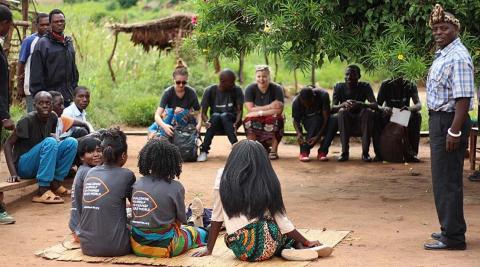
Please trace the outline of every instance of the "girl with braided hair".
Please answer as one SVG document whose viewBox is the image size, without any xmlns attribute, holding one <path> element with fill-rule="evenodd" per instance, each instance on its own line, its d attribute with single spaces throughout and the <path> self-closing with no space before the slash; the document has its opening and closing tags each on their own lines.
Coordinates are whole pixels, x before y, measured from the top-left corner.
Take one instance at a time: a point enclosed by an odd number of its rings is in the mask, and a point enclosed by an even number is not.
<svg viewBox="0 0 480 267">
<path fill-rule="evenodd" d="M 211 255 L 222 224 L 223 222 L 226 228 L 225 243 L 233 252 L 237 258 L 243 261 L 262 261 L 270 259 L 275 255 L 280 255 L 288 260 L 310 260 L 330 255 L 333 249 L 322 245 L 317 241 L 310 241 L 297 231 L 294 226 L 287 217 L 281 191 L 280 183 L 269 160 L 266 150 L 258 141 L 242 140 L 234 146 L 228 158 L 224 169 L 218 172 L 214 188 L 214 203 L 211 221 L 211 227 L 206 250 L 195 253 L 193 256 L 204 256 Z"/>
<path fill-rule="evenodd" d="M 185 211 L 185 190 L 181 183 L 174 179 L 179 177 L 182 171 L 182 160 L 178 148 L 166 140 L 152 139 L 140 150 L 138 161 L 139 172 L 144 176 L 133 185 L 132 208 L 133 217 L 131 222 L 132 226 L 131 245 L 134 252 L 137 256 L 148 257 L 159 257 L 164 258 L 177 256 L 190 249 L 200 247 L 206 244 L 208 233 L 204 228 L 181 225 L 188 223 Z"/>
</svg>

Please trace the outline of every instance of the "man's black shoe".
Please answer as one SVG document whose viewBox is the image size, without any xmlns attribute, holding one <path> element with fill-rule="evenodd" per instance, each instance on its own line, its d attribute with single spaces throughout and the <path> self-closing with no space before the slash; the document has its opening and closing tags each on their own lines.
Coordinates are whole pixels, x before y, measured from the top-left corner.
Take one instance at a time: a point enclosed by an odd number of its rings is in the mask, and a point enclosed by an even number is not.
<svg viewBox="0 0 480 267">
<path fill-rule="evenodd" d="M 435 232 L 431 234 L 431 238 L 435 240 L 440 240 L 442 238 L 442 234 L 438 232 Z"/>
<path fill-rule="evenodd" d="M 363 154 L 362 157 L 362 161 L 367 162 L 371 162 L 372 161 L 371 157 L 367 154 Z"/>
<path fill-rule="evenodd" d="M 342 153 L 338 158 L 337 161 L 340 162 L 344 162 L 349 160 L 349 155 L 347 154 Z"/>
<path fill-rule="evenodd" d="M 372 161 L 375 162 L 383 162 L 383 160 L 380 156 L 376 155 L 373 159 Z"/>
<path fill-rule="evenodd" d="M 479 182 L 480 180 L 480 172 L 478 171 L 476 171 L 468 177 L 469 180 L 473 182 Z"/>
<path fill-rule="evenodd" d="M 417 156 L 413 156 L 409 158 L 408 161 L 408 162 L 417 163 L 421 162 L 420 159 L 419 160 Z"/>
<path fill-rule="evenodd" d="M 425 243 L 424 245 L 424 249 L 429 250 L 465 250 L 466 248 L 466 244 L 453 246 L 448 245 L 440 241 L 434 241 L 436 242 L 429 243 Z"/>
</svg>

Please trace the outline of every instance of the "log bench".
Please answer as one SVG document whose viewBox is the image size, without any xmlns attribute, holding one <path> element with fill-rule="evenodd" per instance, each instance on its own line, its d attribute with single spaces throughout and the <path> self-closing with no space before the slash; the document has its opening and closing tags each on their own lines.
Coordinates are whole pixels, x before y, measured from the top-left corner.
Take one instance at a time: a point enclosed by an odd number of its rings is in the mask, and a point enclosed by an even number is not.
<svg viewBox="0 0 480 267">
<path fill-rule="evenodd" d="M 33 185 L 37 183 L 37 180 L 35 179 L 22 179 L 18 182 L 13 183 L 9 183 L 4 181 L 0 182 L 0 192 L 3 192 L 18 189 L 26 187 L 30 185 Z"/>
</svg>

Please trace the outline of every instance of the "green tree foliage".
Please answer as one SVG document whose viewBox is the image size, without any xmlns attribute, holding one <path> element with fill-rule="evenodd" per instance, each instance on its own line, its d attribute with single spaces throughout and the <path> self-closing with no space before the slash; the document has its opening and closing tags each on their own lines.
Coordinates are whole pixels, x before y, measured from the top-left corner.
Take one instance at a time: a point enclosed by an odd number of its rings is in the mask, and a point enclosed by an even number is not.
<svg viewBox="0 0 480 267">
<path fill-rule="evenodd" d="M 312 74 L 312 83 L 314 83 L 315 70 L 323 64 L 324 59 L 332 59 L 337 57 L 345 61 L 362 63 L 368 70 L 381 72 L 390 77 L 403 77 L 410 80 L 424 79 L 435 50 L 435 46 L 428 23 L 429 16 L 436 2 L 442 4 L 446 10 L 456 15 L 462 23 L 461 39 L 472 54 L 476 67 L 480 69 L 480 24 L 477 20 L 480 16 L 480 0 L 388 0 L 282 0 L 264 1 L 242 0 L 197 0 L 196 4 L 199 17 L 195 35 L 196 41 L 201 50 L 210 58 L 221 56 L 242 58 L 247 53 L 258 51 L 267 55 L 274 54 L 282 57 L 290 69 L 310 70 Z"/>
</svg>

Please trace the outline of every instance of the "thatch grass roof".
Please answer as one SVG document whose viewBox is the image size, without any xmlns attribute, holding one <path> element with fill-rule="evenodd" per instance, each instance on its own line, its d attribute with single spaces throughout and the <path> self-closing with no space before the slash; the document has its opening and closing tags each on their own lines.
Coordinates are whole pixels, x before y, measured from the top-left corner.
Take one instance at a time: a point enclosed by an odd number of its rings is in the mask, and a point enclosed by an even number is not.
<svg viewBox="0 0 480 267">
<path fill-rule="evenodd" d="M 146 22 L 130 24 L 114 24 L 109 26 L 109 28 L 118 33 L 119 32 L 132 33 L 131 40 L 135 45 L 142 45 L 145 50 L 149 51 L 152 47 L 156 47 L 161 50 L 173 47 L 174 43 L 178 40 L 189 35 L 193 31 L 192 18 L 193 14 L 180 14 L 156 20 Z"/>
</svg>

